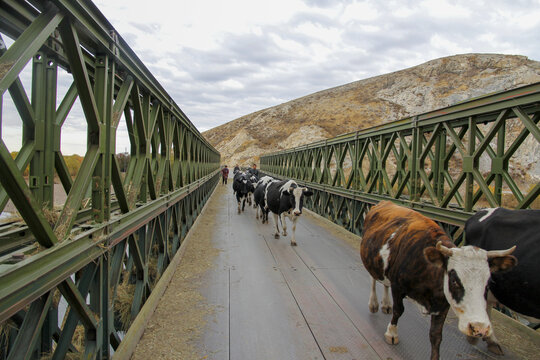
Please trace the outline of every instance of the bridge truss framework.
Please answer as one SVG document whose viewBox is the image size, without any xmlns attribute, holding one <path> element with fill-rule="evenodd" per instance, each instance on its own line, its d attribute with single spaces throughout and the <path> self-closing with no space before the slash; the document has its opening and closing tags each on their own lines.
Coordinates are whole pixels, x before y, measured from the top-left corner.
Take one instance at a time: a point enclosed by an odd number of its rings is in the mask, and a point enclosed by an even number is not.
<svg viewBox="0 0 540 360">
<path fill-rule="evenodd" d="M 372 205 L 382 200 L 388 200 L 415 209 L 439 222 L 458 242 L 462 240 L 462 228 L 466 220 L 479 208 L 501 206 L 518 209 L 539 208 L 540 181 L 526 173 L 535 164 L 534 149 L 540 149 L 540 83 L 530 85 L 474 99 L 445 108 L 326 140 L 261 156 L 261 169 L 270 175 L 282 178 L 292 178 L 314 190 L 314 195 L 306 201 L 308 208 L 357 234 L 361 234 L 365 214 Z"/>
<path fill-rule="evenodd" d="M 53 359 L 63 359 L 74 354 L 86 358 L 108 358 L 121 341 L 121 333 L 137 315 L 160 277 L 179 249 L 184 238 L 218 181 L 220 154 L 208 143 L 106 19 L 90 1 L 76 0 L 27 1 L 7 0 L 0 3 L 0 32 L 14 41 L 9 48 L 0 36 L 0 113 L 4 129 L 9 119 L 5 118 L 9 105 L 17 111 L 22 129 L 22 144 L 20 149 L 8 149 L 4 132 L 0 141 L 0 211 L 11 201 L 21 217 L 0 223 L 0 359 L 34 359 L 48 354 Z M 74 106 L 78 98 L 86 127 L 87 149 L 76 177 L 72 179 L 61 149 L 61 136 L 69 136 L 67 131 L 62 132 L 67 119 L 76 116 Z M 125 122 L 129 135 L 130 149 L 128 167 L 124 170 L 116 155 L 117 132 L 120 122 Z M 54 181 L 56 175 L 68 197 L 60 210 L 54 207 Z M 58 77 L 63 70 L 69 72 L 70 84 L 64 96 L 57 102 L 62 85 Z M 23 86 L 24 68 L 31 62 L 31 92 Z M 82 338 L 84 345 L 76 344 L 74 334 Z M 8 91 L 12 102 L 6 107 Z M 14 159 L 10 153 L 19 150 Z M 58 308 L 64 303 L 65 313 Z"/>
</svg>

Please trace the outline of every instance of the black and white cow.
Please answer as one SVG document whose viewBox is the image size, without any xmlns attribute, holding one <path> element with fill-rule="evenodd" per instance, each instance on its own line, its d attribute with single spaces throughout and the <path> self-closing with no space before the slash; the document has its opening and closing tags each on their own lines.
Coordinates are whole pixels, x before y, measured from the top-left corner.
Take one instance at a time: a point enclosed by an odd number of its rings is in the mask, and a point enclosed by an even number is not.
<svg viewBox="0 0 540 360">
<path fill-rule="evenodd" d="M 236 197 L 238 204 L 238 214 L 245 210 L 245 205 L 248 193 L 252 189 L 253 185 L 249 179 L 249 175 L 241 171 L 239 171 L 234 174 L 233 185 L 233 191 Z"/>
<path fill-rule="evenodd" d="M 466 244 L 476 246 L 486 250 L 497 250 L 517 246 L 513 254 L 518 260 L 518 265 L 506 272 L 500 273 L 493 273 L 488 283 L 489 292 L 488 297 L 488 314 L 491 314 L 491 309 L 495 302 L 499 302 L 533 322 L 540 322 L 540 277 L 538 273 L 540 269 L 540 210 L 510 210 L 502 208 L 480 210 L 467 221 L 465 225 Z M 502 350 L 494 334 L 485 339 L 488 345 L 488 350 L 497 354 L 503 354 Z"/>
<path fill-rule="evenodd" d="M 255 190 L 253 194 L 254 200 L 254 205 L 256 209 L 256 217 L 257 219 L 261 218 L 263 224 L 268 222 L 268 214 L 269 210 L 266 206 L 265 196 L 267 187 L 272 181 L 276 181 L 275 179 L 269 176 L 263 176 L 257 183 Z M 258 214 L 260 209 L 261 215 Z"/>
<path fill-rule="evenodd" d="M 283 236 L 287 236 L 285 217 L 288 216 L 292 223 L 291 245 L 295 247 L 296 243 L 295 236 L 296 222 L 302 213 L 304 196 L 311 196 L 313 192 L 304 187 L 300 187 L 294 180 L 286 180 L 282 181 L 272 182 L 266 187 L 265 199 L 267 208 L 274 214 L 274 220 L 276 227 L 275 237 L 279 238 L 280 234 L 279 231 L 278 218 L 281 218 L 283 232 Z"/>
<path fill-rule="evenodd" d="M 248 172 L 247 171 L 247 175 L 249 176 L 249 182 L 252 184 L 250 184 L 247 196 L 247 201 L 250 206 L 253 205 L 254 208 L 256 208 L 255 204 L 253 200 L 253 194 L 257 185 L 258 181 L 259 181 L 258 177 Z"/>
</svg>

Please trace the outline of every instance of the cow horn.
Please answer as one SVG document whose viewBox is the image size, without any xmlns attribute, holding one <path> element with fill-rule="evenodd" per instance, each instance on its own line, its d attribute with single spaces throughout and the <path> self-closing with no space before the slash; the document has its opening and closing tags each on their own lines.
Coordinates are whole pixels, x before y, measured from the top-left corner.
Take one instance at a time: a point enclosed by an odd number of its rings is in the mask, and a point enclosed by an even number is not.
<svg viewBox="0 0 540 360">
<path fill-rule="evenodd" d="M 516 249 L 516 246 L 515 245 L 510 248 L 505 250 L 492 250 L 487 252 L 487 259 L 509 255 Z"/>
<path fill-rule="evenodd" d="M 452 251 L 447 247 L 443 245 L 441 241 L 438 241 L 436 245 L 436 249 L 440 251 L 443 255 L 450 256 L 452 256 Z"/>
</svg>

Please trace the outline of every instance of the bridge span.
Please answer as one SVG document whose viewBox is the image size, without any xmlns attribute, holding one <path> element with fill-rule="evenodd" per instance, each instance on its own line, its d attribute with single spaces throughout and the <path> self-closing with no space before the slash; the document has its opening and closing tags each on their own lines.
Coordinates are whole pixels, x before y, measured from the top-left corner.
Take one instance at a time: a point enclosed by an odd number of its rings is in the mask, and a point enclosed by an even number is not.
<svg viewBox="0 0 540 360">
<path fill-rule="evenodd" d="M 297 233 L 299 247 L 291 248 L 288 239 L 274 240 L 270 226 L 256 223 L 252 208 L 240 216 L 235 213 L 231 189 L 218 186 L 221 154 L 208 142 L 92 1 L 82 0 L 0 1 L 0 250 L 0 359 L 105 359 L 130 354 L 146 329 L 134 357 L 151 358 L 280 359 L 427 359 L 427 321 L 410 308 L 400 322 L 401 344 L 391 347 L 382 341 L 388 315 L 370 315 L 367 309 L 367 276 L 360 263 L 357 250 L 336 232 L 311 216 L 302 217 Z M 540 171 L 536 159 L 540 142 L 540 82 L 463 102 L 444 108 L 315 143 L 260 156 L 261 170 L 276 177 L 292 178 L 315 192 L 306 206 L 355 234 L 361 233 L 364 217 L 371 205 L 385 199 L 417 210 L 439 222 L 459 245 L 463 240 L 463 224 L 477 209 L 501 206 L 514 209 L 540 209 Z M 489 359 L 481 343 L 477 349 L 466 344 L 450 319 L 442 343 L 443 359 Z M 497 359 L 537 358 L 540 350 L 512 328 L 505 348 L 515 344 L 514 353 Z M 87 144 L 79 166 L 71 166 L 66 139 L 73 138 L 74 124 L 87 134 L 75 140 Z M 188 356 L 179 355 L 173 344 L 184 341 L 195 345 Z M 160 313 L 174 325 L 183 324 L 186 332 L 154 322 Z M 171 343 L 143 350 L 147 338 Z M 170 282 L 168 290 L 148 327 L 147 320 Z M 217 185 L 204 217 L 198 215 Z M 200 314 L 187 311 L 193 303 Z M 128 140 L 129 150 L 118 145 Z M 190 231 L 197 218 L 198 231 Z"/>
<path fill-rule="evenodd" d="M 429 331 L 429 317 L 423 317 L 413 303 L 406 301 L 406 310 L 399 324 L 401 337 L 398 345 L 392 346 L 385 343 L 383 335 L 391 315 L 370 313 L 367 306 L 370 288 L 370 279 L 359 257 L 359 238 L 311 212 L 306 212 L 300 219 L 296 235 L 298 247 L 290 247 L 289 237 L 273 238 L 273 223 L 263 224 L 255 218 L 255 209 L 246 207 L 245 213 L 238 214 L 230 186 L 218 185 L 206 208 L 193 227 L 185 244 L 194 250 L 185 253 L 210 266 L 194 271 L 180 264 L 137 346 L 133 341 L 133 359 L 162 358 L 241 359 L 428 359 L 430 354 Z M 521 359 L 508 346 L 526 348 L 531 345 L 522 342 L 518 344 L 503 334 L 517 331 L 498 320 L 495 325 L 505 344 L 506 355 L 496 357 L 487 353 L 485 345 L 481 342 L 476 346 L 469 345 L 464 337 L 457 329 L 455 316 L 449 313 L 441 347 L 441 359 Z M 195 297 L 200 300 L 192 303 L 178 301 L 182 297 Z M 120 353 L 125 354 L 121 344 Z"/>
</svg>

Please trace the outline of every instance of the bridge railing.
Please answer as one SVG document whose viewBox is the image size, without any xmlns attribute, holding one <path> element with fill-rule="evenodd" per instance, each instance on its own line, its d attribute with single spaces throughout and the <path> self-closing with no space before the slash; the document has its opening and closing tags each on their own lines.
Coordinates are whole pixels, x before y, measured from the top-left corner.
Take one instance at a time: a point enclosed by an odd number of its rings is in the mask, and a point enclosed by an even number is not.
<svg viewBox="0 0 540 360">
<path fill-rule="evenodd" d="M 0 358 L 13 359 L 51 357 L 59 360 L 75 355 L 87 358 L 106 357 L 119 346 L 122 334 L 136 316 L 163 272 L 171 261 L 218 180 L 220 155 L 201 135 L 178 106 L 91 1 L 75 0 L 29 1 L 7 0 L 0 3 L 0 33 L 13 41 L 9 48 L 0 36 L 0 118 L 3 130 L 0 142 L 0 211 L 9 203 L 18 211 L 8 218 L 2 217 L 0 227 Z M 73 179 L 62 151 L 62 137 L 74 136 L 64 126 L 81 116 L 86 135 L 86 151 L 78 173 Z M 126 128 L 130 149 L 126 165 L 117 159 L 120 124 Z M 6 128 L 13 125 L 13 117 L 17 117 L 22 136 L 20 148 L 8 148 L 12 142 Z M 55 206 L 59 186 L 67 196 L 63 206 Z M 29 77 L 31 90 L 24 86 Z M 55 178 L 62 184 L 54 187 Z"/>
<path fill-rule="evenodd" d="M 279 177 L 293 178 L 315 190 L 315 194 L 307 202 L 307 208 L 360 235 L 365 214 L 371 205 L 382 200 L 389 200 L 417 210 L 445 225 L 455 235 L 470 215 L 479 208 L 503 206 L 510 208 L 540 208 L 540 166 L 536 165 L 540 148 L 540 82 L 531 85 L 474 99 L 445 108 L 326 140 L 262 156 L 261 169 L 266 173 Z"/>
</svg>

